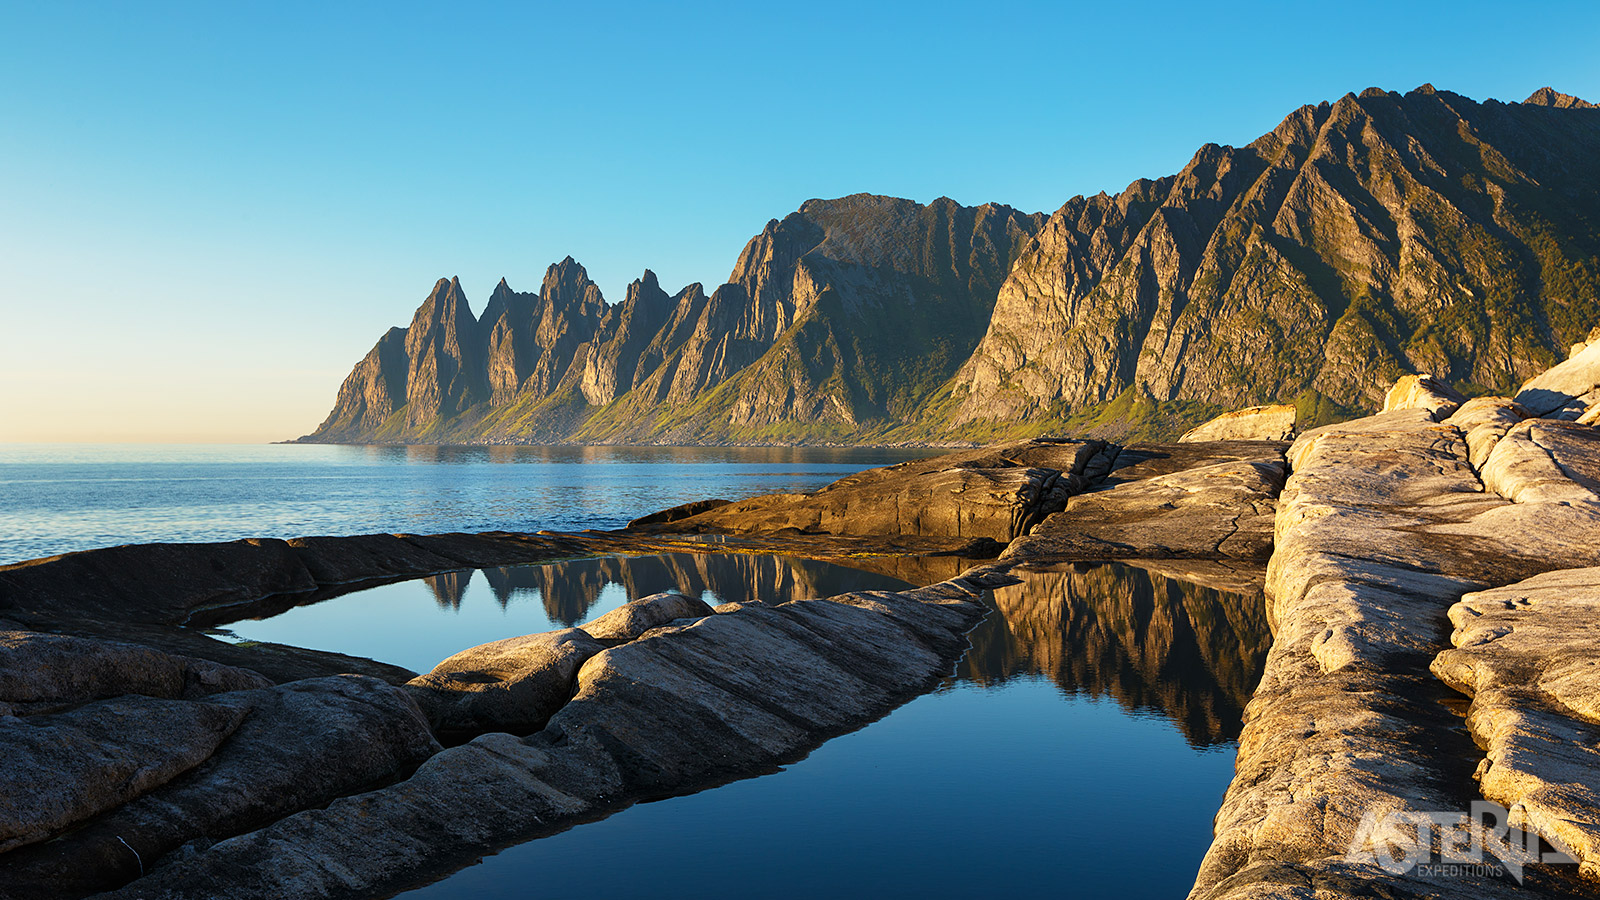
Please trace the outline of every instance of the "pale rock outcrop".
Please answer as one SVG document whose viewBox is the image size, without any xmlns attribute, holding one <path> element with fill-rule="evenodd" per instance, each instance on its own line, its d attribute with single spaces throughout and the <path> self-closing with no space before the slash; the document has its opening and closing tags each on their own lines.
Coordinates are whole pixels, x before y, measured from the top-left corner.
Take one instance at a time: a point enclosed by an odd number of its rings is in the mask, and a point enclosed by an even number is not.
<svg viewBox="0 0 1600 900">
<path fill-rule="evenodd" d="M 1287 474 L 1280 443 L 1269 456 L 1261 453 L 1270 447 L 1254 442 L 1178 445 L 1162 453 L 1161 468 L 1189 463 L 1176 470 L 1137 478 L 1139 461 L 1146 465 L 1156 462 L 1154 449 L 1126 452 L 1130 464 L 1113 469 L 1104 484 L 1069 498 L 1063 511 L 1048 516 L 1023 537 L 1014 540 L 1001 557 L 1008 560 L 1048 557 L 1079 558 L 1225 558 L 1266 559 L 1271 551 L 1276 498 Z"/>
<path fill-rule="evenodd" d="M 1496 445 L 1480 470 L 1486 488 L 1518 504 L 1555 503 L 1600 505 L 1600 430 L 1576 423 L 1531 419 L 1513 426 Z M 1507 535 L 1514 539 L 1526 535 Z"/>
<path fill-rule="evenodd" d="M 1448 417 L 1467 401 L 1466 397 L 1439 379 L 1428 374 L 1402 376 L 1385 394 L 1382 412 L 1406 409 L 1425 409 L 1437 421 Z"/>
<path fill-rule="evenodd" d="M 1593 756 L 1595 692 L 1589 678 L 1596 640 L 1588 623 L 1594 572 L 1546 574 L 1504 589 L 1484 589 L 1566 566 L 1589 565 L 1600 542 L 1600 433 L 1585 425 L 1528 417 L 1527 407 L 1502 397 L 1467 401 L 1441 422 L 1424 386 L 1401 384 L 1390 412 L 1305 433 L 1287 452 L 1292 473 L 1280 498 L 1267 583 L 1268 613 L 1277 633 L 1260 687 L 1247 710 L 1237 767 L 1192 897 L 1266 897 L 1288 883 L 1304 886 L 1284 896 L 1350 897 L 1385 892 L 1418 897 L 1523 896 L 1516 886 L 1484 880 L 1470 870 L 1455 880 L 1419 870 L 1395 876 L 1361 860 L 1355 838 L 1367 813 L 1464 811 L 1475 748 L 1462 742 L 1429 671 L 1476 698 L 1467 724 L 1489 756 L 1476 773 L 1485 795 L 1508 805 L 1524 802 L 1523 823 L 1578 849 L 1587 877 L 1597 875 L 1596 794 L 1582 786 L 1600 775 L 1600 759 Z M 1456 628 L 1450 651 L 1441 613 L 1447 608 Z"/>
<path fill-rule="evenodd" d="M 1555 571 L 1500 588 L 1470 593 L 1450 609 L 1455 648 L 1440 653 L 1431 667 L 1442 680 L 1473 698 L 1466 723 L 1486 754 L 1475 775 L 1485 796 L 1514 811 L 1513 825 L 1541 833 L 1575 856 L 1585 877 L 1600 880 L 1600 677 L 1600 568 Z"/>
<path fill-rule="evenodd" d="M 1507 501 L 1485 493 L 1468 461 L 1466 444 L 1457 428 L 1435 424 L 1429 410 L 1413 408 L 1316 430 L 1300 437 L 1287 454 L 1293 470 L 1278 503 L 1275 549 L 1268 570 L 1268 614 L 1276 635 L 1261 683 L 1247 708 L 1234 779 L 1217 817 L 1215 838 L 1190 895 L 1198 900 L 1278 896 L 1340 898 L 1386 890 L 1402 896 L 1447 897 L 1515 895 L 1513 890 L 1474 876 L 1458 879 L 1389 874 L 1374 863 L 1349 860 L 1364 815 L 1458 809 L 1463 771 L 1454 771 L 1447 760 L 1472 752 L 1461 741 L 1426 665 L 1448 639 L 1442 612 L 1463 593 L 1482 586 L 1487 572 L 1530 564 L 1492 553 L 1480 560 L 1476 552 L 1499 549 L 1490 539 L 1450 540 L 1416 533 L 1420 527 L 1461 522 Z"/>
<path fill-rule="evenodd" d="M 1515 400 L 1538 417 L 1577 418 L 1593 404 L 1591 393 L 1600 388 L 1600 342 L 1588 343 L 1579 353 L 1526 381 L 1518 390 Z"/>
<path fill-rule="evenodd" d="M 1474 468 L 1481 469 L 1488 459 L 1495 446 L 1511 428 L 1529 417 L 1530 413 L 1512 400 L 1501 397 L 1482 397 L 1469 400 L 1442 422 L 1463 430 L 1469 449 L 1469 460 Z"/>
<path fill-rule="evenodd" d="M 1235 440 L 1285 441 L 1293 439 L 1296 422 L 1296 411 L 1294 405 L 1269 405 L 1251 407 L 1222 414 L 1186 432 L 1178 438 L 1178 442 L 1195 442 Z"/>
</svg>

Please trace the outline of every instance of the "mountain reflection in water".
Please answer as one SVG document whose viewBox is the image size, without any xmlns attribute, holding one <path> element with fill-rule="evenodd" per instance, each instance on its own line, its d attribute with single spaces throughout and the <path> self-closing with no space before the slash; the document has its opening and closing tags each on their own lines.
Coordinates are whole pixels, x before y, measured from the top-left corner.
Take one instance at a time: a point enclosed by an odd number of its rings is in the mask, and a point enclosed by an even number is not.
<svg viewBox="0 0 1600 900">
<path fill-rule="evenodd" d="M 503 610 L 519 599 L 539 602 L 553 627 L 572 627 L 593 617 L 590 613 L 603 602 L 608 588 L 619 588 L 631 600 L 667 590 L 702 598 L 712 603 L 745 602 L 758 598 L 777 603 L 860 590 L 901 590 L 910 584 L 891 574 L 866 571 L 809 559 L 769 555 L 676 553 L 644 556 L 589 558 L 558 563 L 449 572 L 423 579 L 440 608 L 460 609 L 474 577 L 481 574 L 494 599 Z"/>
<path fill-rule="evenodd" d="M 1113 698 L 1132 713 L 1155 712 L 1176 723 L 1192 746 L 1203 748 L 1238 738 L 1242 710 L 1255 686 L 1270 638 L 1257 579 L 1235 577 L 1215 588 L 1131 564 L 1101 563 L 1014 570 L 1024 583 L 992 592 L 993 613 L 970 634 L 971 647 L 951 679 L 992 688 L 1020 678 L 1046 678 L 1066 694 Z M 866 590 L 895 590 L 954 577 L 971 563 L 948 557 L 851 559 L 850 565 L 775 555 L 673 553 L 643 556 L 588 558 L 549 564 L 450 572 L 351 593 L 228 627 L 239 638 L 279 642 L 364 656 L 422 671 L 459 650 L 497 639 L 578 625 L 633 599 L 674 590 L 715 603 L 760 599 L 773 603 Z"/>
<path fill-rule="evenodd" d="M 753 897 L 905 896 L 960 899 L 1010 893 L 1137 899 L 1183 896 L 1210 841 L 1212 819 L 1233 771 L 1229 740 L 1239 733 L 1239 713 L 1258 676 L 1268 640 L 1257 573 L 1202 567 L 1168 572 L 1146 565 L 1107 563 L 1017 570 L 1024 583 L 992 593 L 992 613 L 970 635 L 973 647 L 944 684 L 862 729 L 830 740 L 780 772 L 629 809 L 567 831 L 518 844 L 404 896 L 406 900 L 521 900 L 534 884 L 542 894 L 731 900 Z M 849 563 L 899 581 L 926 584 L 957 575 L 968 561 L 927 557 L 852 559 Z M 748 590 L 760 581 L 751 574 L 778 563 L 709 555 L 692 567 L 717 594 Z M 824 596 L 858 584 L 797 580 L 794 591 L 770 597 Z M 662 835 L 690 835 L 698 846 L 755 850 L 698 855 Z M 626 859 L 626 865 L 574 866 L 582 859 Z M 603 571 L 621 574 L 640 562 L 623 560 Z M 775 835 L 782 852 L 766 852 Z"/>
<path fill-rule="evenodd" d="M 1026 676 L 1049 678 L 1065 693 L 1112 697 L 1131 711 L 1156 711 L 1175 722 L 1193 746 L 1204 747 L 1238 739 L 1242 712 L 1258 681 L 1271 639 L 1259 586 L 1225 591 L 1118 562 L 1013 571 L 1025 583 L 993 591 L 995 612 L 969 635 L 972 648 L 957 668 L 956 679 L 991 685 Z"/>
<path fill-rule="evenodd" d="M 270 642 L 364 657 L 422 672 L 463 649 L 497 640 L 580 625 L 630 601 L 668 590 L 702 598 L 710 604 L 761 599 L 771 602 L 820 597 L 861 590 L 899 590 L 910 586 L 892 563 L 875 572 L 816 560 L 774 555 L 671 553 L 645 556 L 585 558 L 549 564 L 446 572 L 425 578 L 380 585 L 277 610 L 260 618 L 230 622 L 217 634 L 239 640 Z"/>
</svg>

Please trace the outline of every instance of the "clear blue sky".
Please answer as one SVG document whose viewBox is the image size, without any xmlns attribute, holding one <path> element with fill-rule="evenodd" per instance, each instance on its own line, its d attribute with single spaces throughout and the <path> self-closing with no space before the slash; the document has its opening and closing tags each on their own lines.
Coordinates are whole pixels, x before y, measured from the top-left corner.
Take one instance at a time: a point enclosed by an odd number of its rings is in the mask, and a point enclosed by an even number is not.
<svg viewBox="0 0 1600 900">
<path fill-rule="evenodd" d="M 1479 99 L 1519 100 L 1542 85 L 1600 100 L 1600 3 L 1361 3 L 575 4 L 72 3 L 0 1 L 0 278 L 0 440 L 269 440 L 307 433 L 324 415 L 343 376 L 389 325 L 404 324 L 436 278 L 459 274 L 477 310 L 498 278 L 533 291 L 548 264 L 571 253 L 614 299 L 647 266 L 672 290 L 691 281 L 721 282 L 747 237 L 807 199 L 862 191 L 1053 211 L 1067 198 L 1177 171 L 1203 142 L 1245 144 L 1295 108 L 1375 85 L 1405 91 L 1425 82 Z"/>
</svg>

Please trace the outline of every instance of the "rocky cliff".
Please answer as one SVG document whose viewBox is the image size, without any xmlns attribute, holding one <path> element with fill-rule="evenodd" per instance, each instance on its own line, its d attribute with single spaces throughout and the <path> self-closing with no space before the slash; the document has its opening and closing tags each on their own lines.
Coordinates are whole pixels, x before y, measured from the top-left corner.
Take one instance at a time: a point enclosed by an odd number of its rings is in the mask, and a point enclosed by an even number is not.
<svg viewBox="0 0 1600 900">
<path fill-rule="evenodd" d="M 1242 148 L 1206 145 L 1178 175 L 1136 182 L 1119 194 L 1072 198 L 1048 218 L 992 204 L 970 209 L 944 198 L 927 205 L 866 194 L 808 203 L 750 239 L 725 284 L 709 292 L 697 283 L 669 296 L 648 271 L 612 306 L 571 258 L 551 267 L 537 295 L 498 285 L 480 321 L 474 319 L 456 281 L 440 281 L 407 329 L 388 332 L 348 377 L 327 420 L 306 441 L 769 443 L 988 439 L 1062 430 L 1108 436 L 1174 435 L 1223 408 L 1297 402 L 1304 419 L 1328 420 L 1378 408 L 1378 388 L 1409 372 L 1430 372 L 1470 394 L 1506 390 L 1549 365 L 1600 320 L 1600 108 L 1546 87 L 1519 104 L 1473 100 L 1425 86 L 1403 95 L 1375 89 L 1293 112 L 1273 131 Z"/>
</svg>

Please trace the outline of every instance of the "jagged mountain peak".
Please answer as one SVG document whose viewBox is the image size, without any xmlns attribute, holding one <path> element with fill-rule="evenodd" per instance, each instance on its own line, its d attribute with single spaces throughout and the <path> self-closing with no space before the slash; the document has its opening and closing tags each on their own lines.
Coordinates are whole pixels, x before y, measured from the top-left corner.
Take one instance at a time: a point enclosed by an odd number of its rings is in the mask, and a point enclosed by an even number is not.
<svg viewBox="0 0 1600 900">
<path fill-rule="evenodd" d="M 509 285 L 506 279 L 502 277 L 491 293 L 480 322 L 487 325 L 504 314 L 504 310 L 509 306 L 515 303 L 515 298 L 519 296 Z"/>
<path fill-rule="evenodd" d="M 598 315 L 604 311 L 605 303 L 599 287 L 591 281 L 584 267 L 569 255 L 560 262 L 552 265 L 548 268 L 541 287 L 540 295 L 548 306 L 555 308 L 576 308 L 581 315 Z"/>
<path fill-rule="evenodd" d="M 1551 87 L 1545 86 L 1535 91 L 1523 101 L 1524 104 L 1544 106 L 1565 109 L 1591 109 L 1600 108 L 1595 104 L 1572 95 L 1565 94 L 1557 91 Z"/>
<path fill-rule="evenodd" d="M 628 286 L 624 303 L 647 301 L 651 302 L 667 296 L 660 286 L 656 275 L 651 269 L 646 269 L 639 279 L 635 279 Z"/>
<path fill-rule="evenodd" d="M 1585 101 L 1542 88 L 1522 104 L 1482 103 L 1424 84 L 1403 94 L 1376 88 L 1301 107 L 1243 148 L 1207 143 L 1176 174 L 1134 181 L 1119 193 L 1072 197 L 1048 217 L 995 204 L 967 208 L 944 196 L 927 203 L 866 193 L 807 201 L 752 236 L 723 286 L 691 284 L 669 298 L 648 269 L 612 307 L 571 256 L 548 268 L 539 293 L 515 293 L 501 279 L 475 331 L 457 281 L 440 281 L 410 329 L 390 331 L 352 373 L 316 439 L 666 441 L 901 440 L 1084 430 L 1085 416 L 1115 421 L 1173 408 L 1182 417 L 1299 398 L 1354 410 L 1374 405 L 1369 387 L 1422 370 L 1465 386 L 1497 389 L 1542 366 L 1600 320 L 1600 164 L 1600 120 Z M 472 373 L 474 353 L 488 383 L 481 391 Z"/>
<path fill-rule="evenodd" d="M 1502 388 L 1547 363 L 1552 345 L 1568 340 L 1600 311 L 1593 300 L 1600 283 L 1600 238 L 1580 211 L 1600 193 L 1594 177 L 1573 175 L 1600 155 L 1600 130 L 1575 118 L 1517 115 L 1426 85 L 1405 95 L 1373 89 L 1291 114 L 1272 132 L 1241 150 L 1201 151 L 1156 209 L 1127 204 L 1127 227 L 1092 219 L 1052 224 L 1016 265 L 1001 292 L 989 334 L 957 380 L 956 391 L 965 398 L 957 421 L 1027 419 L 1047 410 L 1081 410 L 1122 396 L 1159 403 L 1209 403 L 1230 408 L 1279 401 L 1312 391 L 1348 407 L 1365 408 L 1377 401 L 1367 391 L 1407 371 L 1425 371 L 1485 388 Z"/>
<path fill-rule="evenodd" d="M 452 325 L 464 319 L 471 324 L 476 324 L 476 320 L 471 311 L 465 292 L 457 277 L 438 279 L 433 289 L 414 315 L 412 330 L 425 323 L 448 323 Z"/>
</svg>

